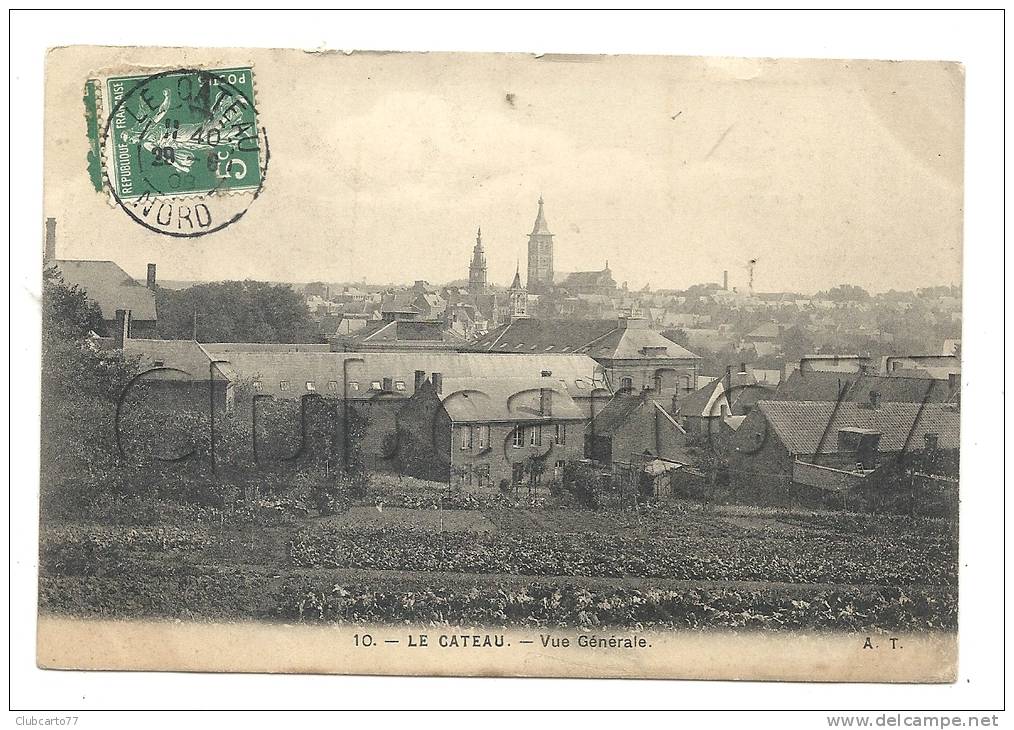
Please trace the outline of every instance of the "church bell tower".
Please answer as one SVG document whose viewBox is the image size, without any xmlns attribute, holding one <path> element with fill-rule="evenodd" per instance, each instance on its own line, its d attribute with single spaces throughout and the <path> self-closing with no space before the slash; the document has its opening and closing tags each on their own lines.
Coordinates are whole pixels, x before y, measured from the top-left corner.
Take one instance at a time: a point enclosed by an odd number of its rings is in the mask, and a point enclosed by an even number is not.
<svg viewBox="0 0 1014 730">
<path fill-rule="evenodd" d="M 527 286 L 529 292 L 536 293 L 543 293 L 551 289 L 553 285 L 553 234 L 549 231 L 544 214 L 544 200 L 540 194 L 537 216 L 532 231 L 529 235 L 528 247 Z"/>
<path fill-rule="evenodd" d="M 468 289 L 471 294 L 485 294 L 487 290 L 487 265 L 481 238 L 481 227 L 477 231 L 476 241 L 473 251 L 472 259 L 469 268 L 469 285 Z"/>
</svg>

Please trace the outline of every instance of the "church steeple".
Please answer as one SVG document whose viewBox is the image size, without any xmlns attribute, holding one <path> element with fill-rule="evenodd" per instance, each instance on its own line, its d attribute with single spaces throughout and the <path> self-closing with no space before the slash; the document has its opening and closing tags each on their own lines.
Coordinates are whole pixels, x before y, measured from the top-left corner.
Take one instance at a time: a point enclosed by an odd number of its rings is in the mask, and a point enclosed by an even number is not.
<svg viewBox="0 0 1014 730">
<path fill-rule="evenodd" d="M 531 235 L 545 235 L 552 236 L 545 219 L 544 208 L 544 198 L 540 195 L 538 202 L 538 211 Z"/>
<path fill-rule="evenodd" d="M 553 236 L 548 227 L 545 217 L 543 196 L 539 195 L 538 204 L 538 211 L 532 231 L 529 235 L 528 250 L 528 289 L 539 294 L 553 287 Z"/>
<path fill-rule="evenodd" d="M 519 260 L 516 264 L 516 271 L 510 287 L 511 290 L 519 290 L 523 288 L 521 283 L 519 265 Z"/>
<path fill-rule="evenodd" d="M 469 291 L 474 294 L 482 294 L 486 293 L 487 285 L 487 266 L 481 238 L 481 227 L 477 229 L 476 242 L 474 246 L 472 259 L 469 268 Z"/>
<path fill-rule="evenodd" d="M 528 293 L 522 285 L 520 275 L 520 266 L 518 261 L 516 265 L 516 271 L 508 293 L 508 298 L 506 316 L 509 321 L 513 321 L 517 319 L 527 318 Z"/>
</svg>

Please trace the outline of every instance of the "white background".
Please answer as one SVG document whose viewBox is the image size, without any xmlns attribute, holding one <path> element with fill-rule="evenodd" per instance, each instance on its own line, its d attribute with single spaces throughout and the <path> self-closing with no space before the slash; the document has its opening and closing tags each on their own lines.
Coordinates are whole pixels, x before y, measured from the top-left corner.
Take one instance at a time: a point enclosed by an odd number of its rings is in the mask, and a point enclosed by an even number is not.
<svg viewBox="0 0 1014 730">
<path fill-rule="evenodd" d="M 10 23 L 10 126 L 10 397 L 10 433 L 11 727 L 19 717 L 82 714 L 78 727 L 171 727 L 277 723 L 280 717 L 259 716 L 81 713 L 90 709 L 166 709 L 543 708 L 598 709 L 642 708 L 813 710 L 683 718 L 692 728 L 711 722 L 767 727 L 826 727 L 825 711 L 946 713 L 997 710 L 1003 706 L 1004 602 L 1004 354 L 1004 176 L 1004 16 L 999 12 L 883 12 L 501 13 L 423 13 L 389 12 L 261 14 L 253 11 L 203 12 L 179 10 L 168 12 L 118 13 L 85 12 L 13 13 Z M 953 686 L 826 685 L 634 681 L 391 678 L 43 672 L 34 666 L 37 529 L 40 262 L 43 230 L 42 189 L 43 74 L 45 48 L 65 44 L 245 46 L 350 49 L 610 53 L 956 60 L 966 64 L 966 207 L 964 284 L 960 678 Z M 616 719 L 600 714 L 557 721 L 611 724 Z M 288 721 L 335 724 L 340 720 L 302 715 Z"/>
</svg>

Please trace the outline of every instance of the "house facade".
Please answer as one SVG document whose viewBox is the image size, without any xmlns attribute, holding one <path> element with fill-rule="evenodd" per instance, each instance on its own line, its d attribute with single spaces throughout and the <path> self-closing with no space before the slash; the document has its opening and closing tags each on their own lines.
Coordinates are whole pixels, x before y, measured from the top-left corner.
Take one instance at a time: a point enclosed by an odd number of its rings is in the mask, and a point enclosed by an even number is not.
<svg viewBox="0 0 1014 730">
<path fill-rule="evenodd" d="M 890 487 L 896 480 L 880 478 L 898 467 L 903 459 L 925 461 L 928 454 L 940 463 L 956 467 L 959 447 L 960 413 L 954 405 L 945 403 L 790 401 L 761 400 L 730 438 L 727 456 L 732 485 L 744 495 L 800 494 L 807 491 L 836 492 Z"/>
<path fill-rule="evenodd" d="M 462 489 L 494 493 L 506 484 L 516 489 L 523 485 L 534 487 L 562 472 L 564 463 L 582 458 L 584 415 L 571 398 L 563 382 L 550 377 L 489 379 L 451 378 L 435 384 L 429 379 L 397 414 L 398 470 L 406 475 L 446 482 Z"/>
<path fill-rule="evenodd" d="M 671 399 L 695 391 L 700 358 L 696 355 L 651 329 L 646 319 L 622 319 L 615 320 L 550 320 L 528 319 L 512 322 L 494 330 L 475 341 L 472 346 L 474 351 L 526 353 L 548 352 L 585 354 L 596 362 L 610 391 L 650 391 L 659 402 L 668 403 Z"/>
</svg>

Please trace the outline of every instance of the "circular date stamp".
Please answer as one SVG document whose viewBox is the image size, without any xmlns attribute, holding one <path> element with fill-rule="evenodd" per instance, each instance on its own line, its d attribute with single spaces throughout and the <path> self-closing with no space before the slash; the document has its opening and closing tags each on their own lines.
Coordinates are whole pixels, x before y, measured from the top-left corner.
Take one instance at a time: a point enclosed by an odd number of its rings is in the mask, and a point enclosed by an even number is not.
<svg viewBox="0 0 1014 730">
<path fill-rule="evenodd" d="M 263 190 L 270 156 L 266 132 L 258 122 L 252 67 L 217 69 L 175 69 L 145 76 L 122 76 L 106 78 L 101 88 L 86 89 L 86 105 L 89 91 L 104 98 L 107 116 L 92 147 L 101 150 L 100 186 L 108 191 L 116 205 L 138 224 L 157 233 L 175 237 L 194 238 L 219 231 L 239 221 Z"/>
</svg>

